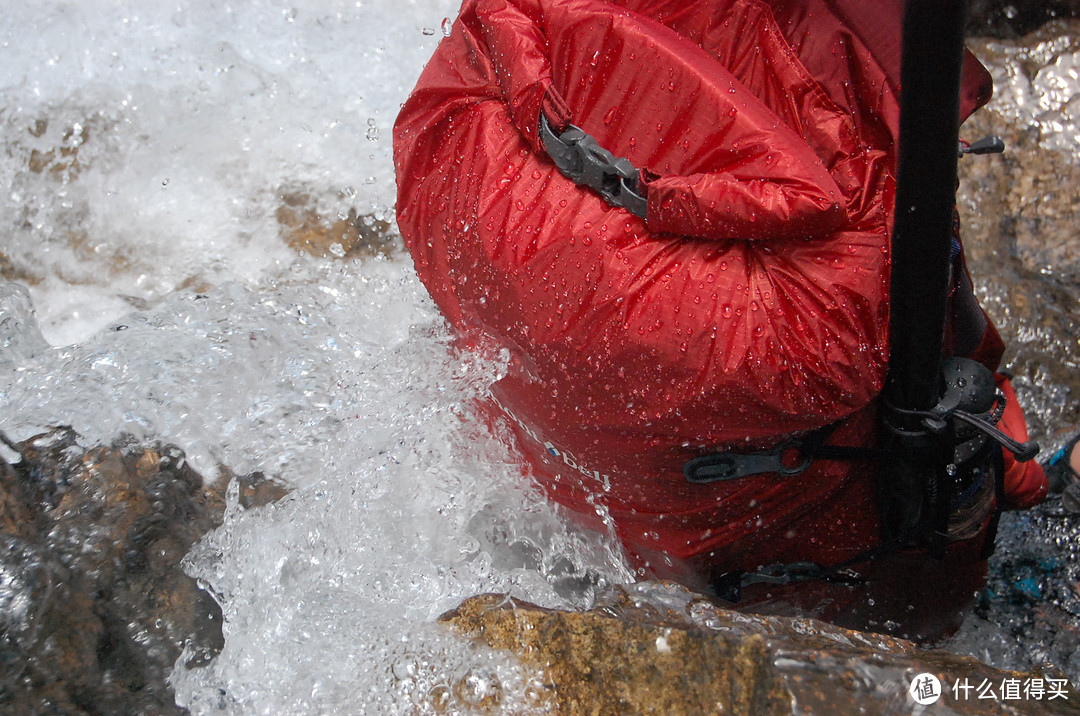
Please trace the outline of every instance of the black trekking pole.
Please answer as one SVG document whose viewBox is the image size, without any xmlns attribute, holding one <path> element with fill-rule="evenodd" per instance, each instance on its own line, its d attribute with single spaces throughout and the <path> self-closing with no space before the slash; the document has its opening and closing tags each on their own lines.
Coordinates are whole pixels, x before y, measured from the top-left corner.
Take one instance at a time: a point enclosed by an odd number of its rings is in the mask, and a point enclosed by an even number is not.
<svg viewBox="0 0 1080 716">
<path fill-rule="evenodd" d="M 953 489 L 945 468 L 952 460 L 952 445 L 947 436 L 927 432 L 920 418 L 904 411 L 926 411 L 938 404 L 942 394 L 942 354 L 949 289 L 960 123 L 960 87 L 966 0 L 907 0 L 904 17 L 900 96 L 901 111 L 895 224 L 892 238 L 890 356 L 884 395 L 884 448 L 902 457 L 887 467 L 881 487 L 884 539 L 943 547 Z"/>
</svg>

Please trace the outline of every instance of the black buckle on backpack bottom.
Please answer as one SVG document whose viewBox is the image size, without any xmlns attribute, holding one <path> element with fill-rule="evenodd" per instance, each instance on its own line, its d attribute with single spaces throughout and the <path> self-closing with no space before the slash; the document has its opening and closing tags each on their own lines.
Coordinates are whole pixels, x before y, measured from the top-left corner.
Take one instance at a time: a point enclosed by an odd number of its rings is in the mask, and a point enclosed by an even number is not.
<svg viewBox="0 0 1080 716">
<path fill-rule="evenodd" d="M 769 450 L 750 454 L 728 453 L 719 453 L 701 456 L 690 460 L 684 464 L 683 471 L 686 480 L 695 484 L 708 484 L 713 482 L 731 480 L 757 474 L 774 473 L 784 477 L 794 476 L 806 471 L 814 459 L 813 455 L 803 451 L 803 442 L 795 440 L 788 440 Z M 792 465 L 790 459 L 785 462 L 785 457 L 790 457 L 793 452 L 798 453 L 797 461 Z"/>
</svg>

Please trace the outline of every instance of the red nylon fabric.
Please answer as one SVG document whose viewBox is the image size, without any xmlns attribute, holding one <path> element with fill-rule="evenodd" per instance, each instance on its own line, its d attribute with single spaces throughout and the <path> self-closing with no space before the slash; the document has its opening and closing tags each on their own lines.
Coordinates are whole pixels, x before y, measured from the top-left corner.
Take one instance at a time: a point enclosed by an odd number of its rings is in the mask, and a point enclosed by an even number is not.
<svg viewBox="0 0 1080 716">
<path fill-rule="evenodd" d="M 511 349 L 510 373 L 493 387 L 495 420 L 508 418 L 548 495 L 598 527 L 607 517 L 644 572 L 701 587 L 721 572 L 801 559 L 832 565 L 878 542 L 872 470 L 865 464 L 819 461 L 796 478 L 763 475 L 708 485 L 689 485 L 680 470 L 691 457 L 719 450 L 750 450 L 775 445 L 787 436 L 841 421 L 832 443 L 858 445 L 873 442 L 876 397 L 884 379 L 888 349 L 888 237 L 893 209 L 900 15 L 894 2 L 716 0 L 706 3 L 665 0 L 466 0 L 450 36 L 441 43 L 397 120 L 394 133 L 400 229 L 423 282 L 448 319 L 466 332 L 480 331 Z M 649 206 L 645 222 L 564 178 L 544 152 L 536 131 L 542 113 L 559 129 L 572 122 L 641 169 Z M 966 112 L 987 96 L 985 73 L 966 73 Z"/>
<path fill-rule="evenodd" d="M 1048 480 L 1041 465 L 1035 461 L 1020 463 L 1007 450 L 1004 455 L 1005 477 L 1005 496 L 1009 507 L 1022 509 L 1031 507 L 1041 502 L 1046 496 L 1049 490 Z M 1009 435 L 1020 442 L 1026 442 L 1029 438 L 1025 419 L 1010 381 L 1005 376 L 999 375 L 996 378 L 998 386 L 1004 393 L 1006 400 L 1006 409 L 998 426 Z"/>
</svg>

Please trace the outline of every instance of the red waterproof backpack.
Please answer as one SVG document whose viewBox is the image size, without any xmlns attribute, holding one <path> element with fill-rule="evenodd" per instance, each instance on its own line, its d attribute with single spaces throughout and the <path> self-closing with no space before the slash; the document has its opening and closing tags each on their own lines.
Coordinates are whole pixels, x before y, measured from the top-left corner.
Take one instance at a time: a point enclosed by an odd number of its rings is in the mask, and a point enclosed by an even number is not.
<svg viewBox="0 0 1080 716">
<path fill-rule="evenodd" d="M 425 70 L 394 127 L 399 226 L 423 282 L 447 318 L 461 329 L 493 336 L 511 351 L 511 370 L 493 387 L 494 412 L 508 419 L 548 495 L 595 525 L 609 518 L 642 572 L 702 587 L 722 573 L 801 561 L 836 565 L 879 541 L 872 466 L 858 461 L 821 460 L 794 466 L 783 446 L 791 436 L 817 436 L 833 445 L 871 443 L 888 354 L 889 237 L 895 190 L 900 11 L 898 4 L 815 0 L 803 2 L 644 0 L 469 0 Z M 691 482 L 683 469 L 705 454 L 765 452 L 775 447 L 771 469 L 731 479 Z M 964 110 L 987 98 L 984 75 L 972 74 Z"/>
</svg>

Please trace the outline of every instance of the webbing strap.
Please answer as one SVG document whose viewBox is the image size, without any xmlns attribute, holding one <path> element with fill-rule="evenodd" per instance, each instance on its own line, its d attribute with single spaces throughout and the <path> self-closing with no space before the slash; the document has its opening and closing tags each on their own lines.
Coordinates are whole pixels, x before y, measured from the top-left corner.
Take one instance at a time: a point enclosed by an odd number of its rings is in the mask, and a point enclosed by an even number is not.
<svg viewBox="0 0 1080 716">
<path fill-rule="evenodd" d="M 835 565 L 828 567 L 812 562 L 779 563 L 762 567 L 752 572 L 740 571 L 729 572 L 722 575 L 710 585 L 713 595 L 732 603 L 740 602 L 742 588 L 753 584 L 760 583 L 781 585 L 796 582 L 815 580 L 857 586 L 865 584 L 867 580 L 861 575 L 851 570 L 852 567 L 884 556 L 900 549 L 905 543 L 903 537 L 898 537 L 861 552 L 854 556 Z"/>
<path fill-rule="evenodd" d="M 726 481 L 759 474 L 773 473 L 782 477 L 791 477 L 805 472 L 814 460 L 881 460 L 889 456 L 883 451 L 872 447 L 826 445 L 827 440 L 839 425 L 832 424 L 805 436 L 789 439 L 770 449 L 748 454 L 727 452 L 704 455 L 687 461 L 682 468 L 686 480 L 695 484 L 707 484 L 718 481 Z"/>
<path fill-rule="evenodd" d="M 889 555 L 908 545 L 917 534 L 915 529 L 856 554 L 850 558 L 832 566 L 824 566 L 814 562 L 805 561 L 767 565 L 751 572 L 738 570 L 723 574 L 710 585 L 711 594 L 732 603 L 740 602 L 742 589 L 753 584 L 774 584 L 779 585 L 814 580 L 854 586 L 864 585 L 867 581 L 865 577 L 853 571 L 852 567 Z M 1004 492 L 1004 475 L 1005 471 L 1002 452 L 998 450 L 990 450 L 990 459 L 994 479 L 995 507 L 986 525 L 982 558 L 988 558 L 993 553 L 996 534 L 1005 501 Z"/>
<path fill-rule="evenodd" d="M 693 484 L 705 484 L 767 473 L 788 477 L 804 473 L 814 460 L 901 460 L 915 452 L 931 449 L 941 441 L 948 447 L 948 464 L 957 465 L 966 464 L 977 457 L 988 440 L 1011 452 L 1020 463 L 1033 459 L 1040 450 L 1035 441 L 1018 442 L 995 425 L 1002 417 L 1006 404 L 1005 394 L 997 388 L 991 371 L 975 361 L 962 358 L 950 358 L 943 362 L 945 389 L 939 403 L 930 410 L 901 409 L 882 396 L 882 422 L 888 435 L 897 438 L 886 442 L 891 449 L 828 445 L 827 441 L 839 424 L 835 423 L 803 436 L 789 439 L 768 450 L 746 454 L 727 452 L 704 455 L 688 460 L 683 467 L 684 477 Z"/>
</svg>

